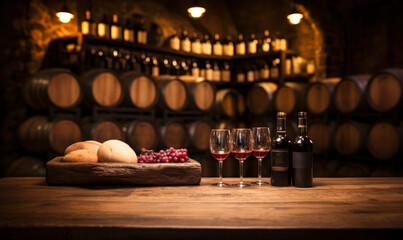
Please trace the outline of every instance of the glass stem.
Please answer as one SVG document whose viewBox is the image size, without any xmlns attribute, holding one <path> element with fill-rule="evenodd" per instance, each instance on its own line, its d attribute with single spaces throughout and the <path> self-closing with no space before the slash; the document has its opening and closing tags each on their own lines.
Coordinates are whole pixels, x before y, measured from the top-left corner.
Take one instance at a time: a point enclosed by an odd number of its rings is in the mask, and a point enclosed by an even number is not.
<svg viewBox="0 0 403 240">
<path fill-rule="evenodd" d="M 222 173 L 223 161 L 219 161 L 219 183 L 222 184 Z"/>
<path fill-rule="evenodd" d="M 260 159 L 262 158 L 258 159 L 258 179 L 259 183 L 262 182 L 262 159 Z"/>
<path fill-rule="evenodd" d="M 240 161 L 240 169 L 239 167 L 240 173 L 240 183 L 243 184 L 243 161 Z"/>
</svg>

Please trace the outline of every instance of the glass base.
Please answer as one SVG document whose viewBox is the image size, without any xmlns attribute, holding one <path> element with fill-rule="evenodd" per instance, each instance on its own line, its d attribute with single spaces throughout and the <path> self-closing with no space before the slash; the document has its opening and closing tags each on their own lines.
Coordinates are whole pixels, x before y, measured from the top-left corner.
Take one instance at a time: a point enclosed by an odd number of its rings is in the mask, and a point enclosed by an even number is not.
<svg viewBox="0 0 403 240">
<path fill-rule="evenodd" d="M 248 187 L 252 186 L 249 184 L 244 183 L 246 182 L 241 182 L 235 185 L 239 187 L 241 188 Z"/>
<path fill-rule="evenodd" d="M 267 182 L 266 182 L 262 180 L 260 181 L 254 182 L 253 184 L 260 186 L 264 185 L 268 185 L 271 183 Z"/>
<path fill-rule="evenodd" d="M 222 187 L 226 187 L 227 185 L 225 183 L 221 182 L 222 183 L 217 183 L 211 184 L 214 186 Z"/>
</svg>

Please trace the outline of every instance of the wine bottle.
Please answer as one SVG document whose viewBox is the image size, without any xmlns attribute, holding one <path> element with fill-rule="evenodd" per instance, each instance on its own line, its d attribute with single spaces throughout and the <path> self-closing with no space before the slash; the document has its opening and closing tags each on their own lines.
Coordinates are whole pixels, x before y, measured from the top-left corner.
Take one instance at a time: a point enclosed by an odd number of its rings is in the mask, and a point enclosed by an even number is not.
<svg viewBox="0 0 403 240">
<path fill-rule="evenodd" d="M 248 43 L 248 54 L 256 54 L 257 52 L 257 43 L 256 36 L 255 34 L 251 34 L 251 37 Z"/>
<path fill-rule="evenodd" d="M 127 19 L 126 23 L 124 27 L 123 34 L 123 40 L 129 42 L 134 42 L 135 40 L 135 33 L 130 19 Z"/>
<path fill-rule="evenodd" d="M 96 24 L 92 21 L 91 16 L 91 12 L 88 10 L 86 10 L 85 15 L 85 19 L 82 21 L 81 26 L 81 31 L 83 35 L 95 35 L 96 33 Z"/>
<path fill-rule="evenodd" d="M 180 42 L 181 42 L 181 50 L 186 52 L 190 52 L 191 50 L 191 44 L 188 34 L 187 30 L 183 30 Z"/>
<path fill-rule="evenodd" d="M 199 54 L 201 54 L 201 43 L 199 37 L 198 39 L 198 34 L 195 32 L 192 37 L 191 42 L 191 49 L 192 53 Z"/>
<path fill-rule="evenodd" d="M 162 62 L 161 68 L 160 70 L 160 74 L 163 75 L 170 75 L 172 74 L 172 70 L 170 62 L 168 59 L 169 58 L 164 58 Z"/>
<path fill-rule="evenodd" d="M 122 70 L 123 70 L 123 60 L 121 56 L 121 54 L 118 50 L 114 49 L 116 50 L 113 50 L 112 54 L 113 54 L 112 60 L 112 64 L 111 68 L 116 71 L 118 72 Z"/>
<path fill-rule="evenodd" d="M 231 81 L 231 77 L 230 64 L 229 66 L 228 62 L 224 62 L 223 68 L 221 72 L 221 81 L 225 82 L 229 82 Z"/>
<path fill-rule="evenodd" d="M 160 68 L 159 63 L 156 57 L 154 56 L 152 56 L 152 60 L 151 75 L 153 77 L 158 77 L 160 73 Z"/>
<path fill-rule="evenodd" d="M 236 54 L 239 55 L 245 55 L 246 51 L 246 46 L 245 42 L 243 38 L 243 34 L 239 34 L 238 37 L 238 42 L 236 44 Z"/>
<path fill-rule="evenodd" d="M 241 65 L 242 66 L 238 66 L 237 69 L 236 81 L 239 82 L 245 82 L 246 78 L 245 74 L 245 70 L 243 66 Z"/>
<path fill-rule="evenodd" d="M 180 66 L 177 60 L 175 59 L 173 59 L 171 63 L 171 75 L 178 76 L 180 75 Z"/>
<path fill-rule="evenodd" d="M 205 68 L 205 79 L 209 81 L 213 81 L 213 70 L 209 61 L 206 61 Z"/>
<path fill-rule="evenodd" d="M 188 65 L 186 61 L 182 60 L 184 61 L 181 61 L 180 66 L 180 75 L 190 75 L 190 70 Z"/>
<path fill-rule="evenodd" d="M 295 139 L 293 143 L 292 156 L 292 162 L 293 184 L 297 187 L 312 187 L 313 181 L 313 144 L 307 135 L 307 112 L 298 112 L 298 135 Z"/>
<path fill-rule="evenodd" d="M 268 65 L 266 61 L 262 66 L 262 68 L 260 70 L 260 78 L 263 80 L 269 80 L 270 74 L 269 66 Z"/>
<path fill-rule="evenodd" d="M 192 72 L 192 76 L 195 76 L 193 77 L 198 78 L 200 75 L 200 70 L 196 60 L 193 60 L 191 67 L 192 67 L 191 72 Z"/>
<path fill-rule="evenodd" d="M 97 33 L 98 37 L 105 38 L 109 39 L 110 37 L 110 26 L 108 22 L 107 16 L 108 15 L 104 14 L 102 19 L 101 22 L 98 23 L 97 28 Z"/>
<path fill-rule="evenodd" d="M 291 183 L 291 177 L 289 173 L 290 169 L 290 157 L 289 150 L 290 152 L 291 143 L 286 134 L 286 113 L 282 112 L 277 112 L 277 131 L 276 135 L 272 140 L 271 163 L 271 169 L 272 167 L 271 176 L 271 184 L 274 186 L 289 186 Z"/>
<path fill-rule="evenodd" d="M 233 37 L 229 36 L 228 35 L 226 40 L 223 44 L 223 54 L 227 56 L 233 56 L 234 54 L 234 44 L 232 40 L 232 38 Z"/>
<path fill-rule="evenodd" d="M 100 68 L 108 68 L 108 66 L 109 66 L 107 57 L 105 56 L 105 52 L 101 49 L 99 49 L 97 55 L 98 55 L 97 60 L 97 66 Z"/>
<path fill-rule="evenodd" d="M 218 82 L 222 81 L 221 80 L 221 71 L 219 66 L 217 62 L 214 62 L 213 69 L 213 81 Z"/>
<path fill-rule="evenodd" d="M 212 53 L 212 47 L 210 39 L 209 41 L 209 36 L 210 35 L 206 34 L 204 35 L 204 39 L 202 43 L 202 53 L 207 55 L 211 55 Z"/>
<path fill-rule="evenodd" d="M 141 72 L 145 73 L 143 74 L 151 75 L 151 64 L 150 66 L 151 59 L 147 56 L 146 55 L 143 51 L 141 54 Z"/>
<path fill-rule="evenodd" d="M 262 46 L 262 52 L 269 52 L 270 50 L 271 41 L 272 41 L 269 35 L 269 30 L 265 30 L 264 32 L 264 36 Z"/>
<path fill-rule="evenodd" d="M 179 51 L 180 49 L 180 40 L 177 34 L 176 33 L 175 31 L 174 33 L 170 38 L 169 40 L 170 48 L 174 49 Z"/>
<path fill-rule="evenodd" d="M 135 30 L 136 30 L 136 42 L 140 44 L 147 44 L 147 32 L 143 25 L 144 25 L 144 20 L 145 19 L 141 18 Z"/>
<path fill-rule="evenodd" d="M 111 26 L 111 39 L 114 40 L 122 40 L 122 27 L 119 23 L 118 20 L 118 16 L 117 14 L 113 14 L 113 20 Z"/>
<path fill-rule="evenodd" d="M 256 80 L 255 77 L 255 70 L 253 65 L 252 64 L 248 64 L 246 74 L 246 78 L 247 82 L 254 82 Z"/>
<path fill-rule="evenodd" d="M 219 34 L 216 33 L 214 37 L 215 39 L 215 41 L 213 45 L 213 54 L 216 55 L 221 56 L 223 53 L 222 43 L 221 45 Z"/>
<path fill-rule="evenodd" d="M 277 58 L 273 60 L 272 65 L 270 70 L 271 78 L 272 79 L 278 79 L 279 77 L 279 66 L 280 60 L 281 59 Z"/>
</svg>

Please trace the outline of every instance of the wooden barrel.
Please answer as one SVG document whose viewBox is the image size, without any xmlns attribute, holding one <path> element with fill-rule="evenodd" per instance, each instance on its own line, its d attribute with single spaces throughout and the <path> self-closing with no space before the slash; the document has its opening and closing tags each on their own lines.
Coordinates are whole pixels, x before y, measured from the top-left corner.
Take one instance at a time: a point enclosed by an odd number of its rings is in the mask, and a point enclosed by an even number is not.
<svg viewBox="0 0 403 240">
<path fill-rule="evenodd" d="M 370 173 L 370 169 L 367 165 L 355 163 L 340 163 L 336 172 L 336 177 L 368 177 Z"/>
<path fill-rule="evenodd" d="M 237 91 L 233 89 L 224 89 L 217 91 L 215 102 L 215 110 L 218 115 L 230 118 L 241 116 L 245 113 L 245 102 L 243 96 Z"/>
<path fill-rule="evenodd" d="M 82 134 L 81 130 L 79 126 L 75 121 L 68 119 L 59 119 L 49 122 L 47 118 L 43 116 L 35 116 L 30 118 L 23 123 L 18 130 L 18 135 L 20 140 L 22 144 L 28 151 L 35 152 L 45 152 L 51 150 L 59 154 L 63 154 L 65 149 L 70 145 L 78 141 L 82 140 Z"/>
<path fill-rule="evenodd" d="M 112 120 L 99 120 L 101 121 L 93 122 L 88 122 L 83 124 L 83 126 L 85 134 L 85 138 L 98 141 L 102 143 L 103 142 L 111 139 L 115 139 L 123 141 L 125 140 L 125 136 L 124 134 L 123 127 L 119 122 Z"/>
<path fill-rule="evenodd" d="M 247 105 L 249 112 L 250 112 L 254 115 L 258 116 L 259 115 L 263 115 L 268 113 L 274 111 L 274 94 L 278 88 L 277 84 L 273 83 L 260 83 L 253 85 L 249 90 L 247 96 Z"/>
<path fill-rule="evenodd" d="M 46 171 L 45 164 L 43 160 L 29 156 L 25 156 L 14 160 L 8 164 L 7 168 L 5 170 L 4 176 L 7 177 L 45 177 Z"/>
<path fill-rule="evenodd" d="M 161 127 L 160 145 L 161 149 L 164 149 L 172 147 L 175 148 L 187 148 L 189 144 L 189 137 L 188 130 L 186 126 L 183 122 L 177 121 L 170 121 L 166 123 Z"/>
<path fill-rule="evenodd" d="M 157 86 L 154 80 L 153 80 L 148 76 L 144 74 L 140 73 L 136 71 L 130 71 L 124 73 L 120 76 L 124 84 L 125 94 L 125 100 L 124 100 L 127 105 L 142 109 L 153 108 L 156 104 L 158 99 L 158 95 Z"/>
<path fill-rule="evenodd" d="M 276 111 L 280 112 L 284 112 L 290 114 L 296 113 L 299 111 L 304 111 L 304 97 L 306 89 L 306 84 L 304 83 L 289 82 L 285 82 L 283 86 L 278 87 L 277 91 L 275 93 L 274 100 L 274 104 Z"/>
<path fill-rule="evenodd" d="M 127 122 L 125 125 L 126 138 L 126 142 L 134 149 L 137 154 L 141 154 L 141 148 L 150 149 L 157 151 L 159 136 L 158 130 L 154 122 L 149 121 L 145 120 L 134 120 L 136 121 Z"/>
<path fill-rule="evenodd" d="M 383 160 L 389 159 L 395 156 L 399 151 L 401 144 L 401 133 L 397 127 L 390 123 L 382 121 L 372 125 L 369 131 L 367 138 L 367 142 L 366 142 L 368 150 L 374 158 L 378 159 Z"/>
<path fill-rule="evenodd" d="M 59 108 L 66 109 L 76 107 L 81 103 L 83 96 L 79 82 L 76 76 L 68 69 L 55 68 L 43 70 L 37 73 L 24 84 L 23 95 L 26 102 L 33 108 L 39 110 L 48 108 L 52 106 Z"/>
<path fill-rule="evenodd" d="M 349 76 L 345 78 L 336 85 L 334 95 L 334 103 L 337 110 L 343 113 L 349 113 L 356 112 L 365 108 L 366 103 L 365 94 L 365 90 L 370 78 L 370 75 L 363 74 L 361 75 L 355 75 Z"/>
<path fill-rule="evenodd" d="M 189 94 L 190 103 L 189 105 L 191 109 L 194 109 L 202 111 L 210 111 L 214 107 L 216 92 L 214 85 L 211 82 L 207 81 L 202 81 L 200 82 L 191 82 L 187 83 Z"/>
<path fill-rule="evenodd" d="M 189 139 L 190 141 L 189 148 L 196 151 L 205 151 L 209 150 L 209 141 L 210 133 L 212 129 L 212 125 L 209 121 L 203 120 L 199 120 L 188 124 Z"/>
<path fill-rule="evenodd" d="M 93 106 L 94 104 L 103 107 L 115 107 L 121 104 L 123 100 L 124 96 L 123 84 L 119 77 L 111 71 L 104 69 L 95 69 L 87 72 L 83 74 L 80 78 L 84 90 L 85 100 L 87 106 Z"/>
<path fill-rule="evenodd" d="M 366 124 L 360 123 L 353 121 L 344 121 L 339 123 L 335 131 L 334 138 L 334 144 L 336 149 L 340 154 L 345 155 L 351 155 L 356 154 L 365 149 L 365 143 L 368 127 Z"/>
<path fill-rule="evenodd" d="M 309 112 L 313 114 L 322 114 L 330 111 L 333 107 L 333 95 L 335 86 L 340 82 L 341 78 L 329 78 L 321 81 L 315 82 L 310 84 L 307 89 L 306 96 L 306 106 Z"/>
<path fill-rule="evenodd" d="M 188 90 L 186 85 L 183 81 L 171 76 L 166 76 L 162 77 L 158 77 L 157 80 L 159 88 L 159 95 L 160 93 L 159 101 L 161 108 L 165 109 L 166 108 L 172 111 L 182 111 L 187 107 L 189 103 Z"/>
<path fill-rule="evenodd" d="M 322 122 L 315 122 L 308 126 L 308 134 L 309 138 L 313 141 L 314 145 L 313 151 L 320 154 L 330 152 L 333 146 L 333 128 L 330 124 L 326 124 Z"/>
<path fill-rule="evenodd" d="M 369 81 L 366 91 L 367 97 L 367 101 L 370 107 L 376 111 L 380 112 L 384 112 L 389 111 L 395 109 L 399 106 L 401 106 L 402 101 L 403 89 L 403 69 L 387 69 L 379 72 L 373 75 Z"/>
</svg>

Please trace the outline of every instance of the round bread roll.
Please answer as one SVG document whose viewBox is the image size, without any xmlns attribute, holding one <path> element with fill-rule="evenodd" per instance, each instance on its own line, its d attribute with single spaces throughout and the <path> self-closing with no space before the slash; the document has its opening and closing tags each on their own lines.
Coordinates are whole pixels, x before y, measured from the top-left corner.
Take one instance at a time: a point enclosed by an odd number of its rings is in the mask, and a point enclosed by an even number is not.
<svg viewBox="0 0 403 240">
<path fill-rule="evenodd" d="M 91 150 L 85 149 L 80 149 L 71 152 L 64 156 L 62 160 L 64 162 L 97 162 L 98 160 L 97 153 L 90 149 Z"/>
<path fill-rule="evenodd" d="M 133 163 L 137 163 L 137 156 L 133 149 L 127 144 L 126 143 L 119 140 L 108 140 L 103 143 L 99 148 L 97 153 L 99 162 L 112 162 Z"/>
<path fill-rule="evenodd" d="M 78 142 L 77 142 L 73 144 L 66 148 L 65 152 L 65 156 L 66 155 L 74 151 L 83 149 L 88 150 L 94 151 L 95 153 L 96 154 L 101 143 L 97 142 L 98 141 L 88 140 L 90 141 Z"/>
</svg>

